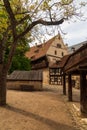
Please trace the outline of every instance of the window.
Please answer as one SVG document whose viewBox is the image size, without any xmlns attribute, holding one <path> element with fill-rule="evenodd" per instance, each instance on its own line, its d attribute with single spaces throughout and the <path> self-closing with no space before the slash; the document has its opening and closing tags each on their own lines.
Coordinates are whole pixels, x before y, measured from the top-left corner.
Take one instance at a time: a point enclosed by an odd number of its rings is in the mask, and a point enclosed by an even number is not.
<svg viewBox="0 0 87 130">
<path fill-rule="evenodd" d="M 57 55 L 57 51 L 55 50 L 54 54 L 55 52 L 55 55 Z"/>
<path fill-rule="evenodd" d="M 64 56 L 64 52 L 62 52 L 61 55 Z"/>
<path fill-rule="evenodd" d="M 35 57 L 36 56 L 32 56 L 31 59 L 34 59 Z"/>
<path fill-rule="evenodd" d="M 58 43 L 57 46 L 59 48 L 61 48 L 61 44 Z"/>
</svg>

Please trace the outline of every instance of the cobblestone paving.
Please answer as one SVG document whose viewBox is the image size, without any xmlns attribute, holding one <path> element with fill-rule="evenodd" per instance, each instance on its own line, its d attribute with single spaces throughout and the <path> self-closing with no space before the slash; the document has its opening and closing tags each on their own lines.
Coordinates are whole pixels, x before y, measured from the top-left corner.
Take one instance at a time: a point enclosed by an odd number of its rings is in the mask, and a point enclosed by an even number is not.
<svg viewBox="0 0 87 130">
<path fill-rule="evenodd" d="M 68 105 L 69 110 L 72 115 L 73 120 L 75 121 L 78 127 L 82 130 L 87 130 L 87 118 L 85 118 L 81 116 L 80 110 L 77 109 L 74 105 L 74 104 L 69 102 L 68 104 L 67 102 L 67 107 Z"/>
<path fill-rule="evenodd" d="M 80 98 L 79 100 L 80 96 L 80 93 L 78 89 L 73 88 L 73 97 L 74 101 L 73 102 L 69 102 L 68 100 L 67 93 L 65 97 L 63 94 L 62 98 L 63 98 L 66 105 L 67 105 L 67 109 L 68 109 L 70 115 L 71 113 L 72 117 L 71 117 L 73 121 L 73 125 L 78 129 L 83 130 L 87 130 L 87 118 L 82 116 L 81 117 L 80 108 Z M 60 95 L 61 93 L 62 95 L 62 86 L 54 85 L 55 86 L 51 85 L 51 86 L 46 87 L 55 91 L 58 91 Z"/>
</svg>

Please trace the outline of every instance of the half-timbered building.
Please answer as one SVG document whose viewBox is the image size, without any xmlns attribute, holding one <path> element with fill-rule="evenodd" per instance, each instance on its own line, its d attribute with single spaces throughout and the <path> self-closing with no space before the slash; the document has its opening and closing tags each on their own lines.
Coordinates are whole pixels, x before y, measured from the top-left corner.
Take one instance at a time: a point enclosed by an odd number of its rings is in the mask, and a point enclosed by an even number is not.
<svg viewBox="0 0 87 130">
<path fill-rule="evenodd" d="M 32 60 L 31 61 L 32 68 L 33 70 L 42 69 L 43 69 L 43 82 L 47 84 L 49 83 L 49 67 L 53 64 L 61 60 L 61 58 L 65 55 L 67 55 L 68 51 L 67 46 L 65 45 L 61 36 L 60 33 L 58 35 L 52 38 L 46 42 L 42 44 L 41 44 L 31 47 L 29 51 L 25 53 L 26 57 L 27 57 Z"/>
</svg>

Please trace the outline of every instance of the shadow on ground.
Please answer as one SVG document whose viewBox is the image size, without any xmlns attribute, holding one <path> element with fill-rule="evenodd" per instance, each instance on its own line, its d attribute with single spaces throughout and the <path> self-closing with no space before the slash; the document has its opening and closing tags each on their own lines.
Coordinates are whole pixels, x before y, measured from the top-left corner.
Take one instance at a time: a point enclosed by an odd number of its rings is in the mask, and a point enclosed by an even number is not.
<svg viewBox="0 0 87 130">
<path fill-rule="evenodd" d="M 38 121 L 49 126 L 51 130 L 77 130 L 75 127 L 63 124 L 64 123 L 61 124 L 51 119 L 43 117 L 43 116 L 37 114 L 27 111 L 23 110 L 19 108 L 13 107 L 15 106 L 8 105 L 7 104 L 4 108 L 8 110 L 22 115 L 30 118 L 34 118 L 33 119 Z"/>
</svg>

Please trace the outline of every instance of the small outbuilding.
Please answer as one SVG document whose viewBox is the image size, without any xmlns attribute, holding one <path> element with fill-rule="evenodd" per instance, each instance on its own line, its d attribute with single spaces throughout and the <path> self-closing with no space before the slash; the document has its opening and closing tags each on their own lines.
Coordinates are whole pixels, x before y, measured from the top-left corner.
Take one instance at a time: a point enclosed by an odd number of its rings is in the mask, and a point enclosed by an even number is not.
<svg viewBox="0 0 87 130">
<path fill-rule="evenodd" d="M 40 70 L 35 70 L 37 71 L 33 70 L 31 71 L 15 71 L 11 74 L 8 76 L 7 81 L 7 89 L 18 90 L 32 90 L 30 91 L 35 90 L 42 90 L 42 86 L 43 76 L 43 72 Z"/>
</svg>

